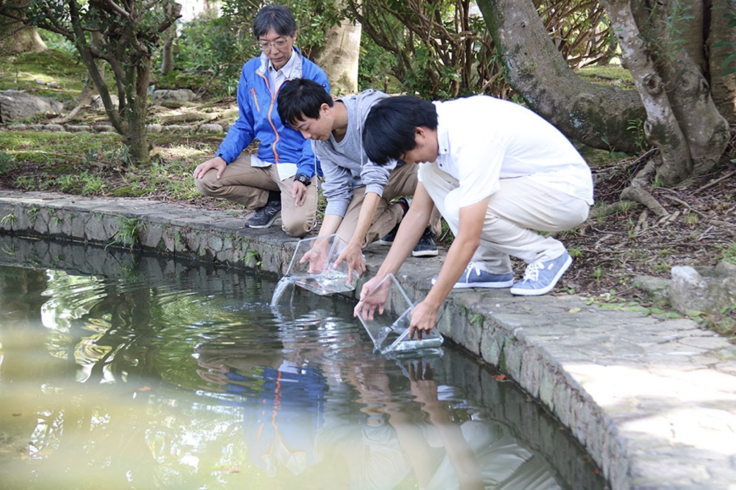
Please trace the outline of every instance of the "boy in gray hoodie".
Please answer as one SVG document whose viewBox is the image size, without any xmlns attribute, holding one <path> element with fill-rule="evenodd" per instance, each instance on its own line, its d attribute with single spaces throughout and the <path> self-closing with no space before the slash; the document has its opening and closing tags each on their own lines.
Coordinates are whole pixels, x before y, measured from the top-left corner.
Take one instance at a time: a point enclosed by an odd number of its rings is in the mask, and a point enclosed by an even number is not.
<svg viewBox="0 0 736 490">
<path fill-rule="evenodd" d="M 318 236 L 336 234 L 348 244 L 336 261 L 337 266 L 344 260 L 348 264 L 350 278 L 354 269 L 360 276 L 366 269 L 361 249 L 380 238 L 382 243 L 390 245 L 398 225 L 411 203 L 406 199 L 392 200 L 398 197 L 413 195 L 417 182 L 417 168 L 395 160 L 384 166 L 375 165 L 364 152 L 362 142 L 362 126 L 371 106 L 389 95 L 377 91 L 367 90 L 359 94 L 333 100 L 320 85 L 310 79 L 292 79 L 283 85 L 278 95 L 278 111 L 283 123 L 301 132 L 305 138 L 311 138 L 314 154 L 320 161 L 324 175 L 323 193 L 327 200 L 325 216 Z M 429 220 L 430 224 L 411 254 L 416 257 L 436 256 L 438 252 L 432 237 L 439 233 L 441 216 L 435 207 Z"/>
</svg>

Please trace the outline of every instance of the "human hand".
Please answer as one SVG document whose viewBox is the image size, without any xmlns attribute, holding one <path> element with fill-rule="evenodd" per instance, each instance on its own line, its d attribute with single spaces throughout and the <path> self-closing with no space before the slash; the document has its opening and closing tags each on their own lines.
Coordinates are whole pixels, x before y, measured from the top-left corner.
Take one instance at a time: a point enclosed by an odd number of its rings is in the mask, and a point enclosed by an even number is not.
<svg viewBox="0 0 736 490">
<path fill-rule="evenodd" d="M 416 333 L 417 338 L 421 340 L 425 333 L 429 333 L 436 325 L 438 313 L 438 309 L 424 301 L 422 301 L 414 307 L 410 314 L 411 316 L 409 338 L 413 339 Z"/>
<path fill-rule="evenodd" d="M 214 168 L 217 169 L 217 173 L 216 178 L 219 179 L 227 165 L 224 159 L 218 156 L 198 165 L 195 169 L 193 175 L 195 179 L 199 179 L 203 177 L 209 170 Z"/>
<path fill-rule="evenodd" d="M 292 196 L 297 207 L 302 206 L 306 200 L 307 192 L 307 187 L 300 182 L 295 180 L 292 184 L 291 191 Z"/>
<path fill-rule="evenodd" d="M 309 273 L 321 273 L 325 268 L 327 256 L 327 249 L 319 244 L 322 240 L 317 240 L 314 246 L 302 256 L 299 263 L 303 264 L 309 260 Z"/>
<path fill-rule="evenodd" d="M 384 312 L 384 306 L 387 299 L 391 281 L 385 281 L 379 286 L 384 277 L 376 276 L 365 283 L 361 291 L 360 300 L 354 309 L 354 317 L 362 316 L 363 320 L 372 321 L 374 317 L 377 308 L 380 315 Z"/>
<path fill-rule="evenodd" d="M 359 245 L 350 245 L 350 244 L 344 248 L 338 256 L 334 263 L 334 267 L 337 268 L 344 260 L 348 265 L 348 273 L 349 283 L 352 284 L 354 271 L 358 272 L 358 277 L 362 276 L 366 269 L 365 261 L 361 249 Z"/>
</svg>

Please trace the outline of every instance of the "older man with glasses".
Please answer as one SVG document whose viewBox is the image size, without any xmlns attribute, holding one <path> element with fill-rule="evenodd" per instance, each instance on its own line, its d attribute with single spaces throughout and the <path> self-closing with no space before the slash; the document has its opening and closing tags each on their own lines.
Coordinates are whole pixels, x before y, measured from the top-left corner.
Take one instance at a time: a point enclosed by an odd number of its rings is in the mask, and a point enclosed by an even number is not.
<svg viewBox="0 0 736 490">
<path fill-rule="evenodd" d="M 194 172 L 195 186 L 204 195 L 224 198 L 241 204 L 256 211 L 244 224 L 251 228 L 269 228 L 280 215 L 283 229 L 289 235 L 299 237 L 306 235 L 315 226 L 317 203 L 316 185 L 311 185 L 317 180 L 318 164 L 311 147 L 311 142 L 291 127 L 284 126 L 278 114 L 277 95 L 283 82 L 295 78 L 306 78 L 318 82 L 329 94 L 329 83 L 326 75 L 320 67 L 304 57 L 294 45 L 297 37 L 297 26 L 288 8 L 280 5 L 267 5 L 256 14 L 253 24 L 253 33 L 262 52 L 260 57 L 249 60 L 243 67 L 237 94 L 239 116 L 218 148 L 215 157 L 197 166 Z M 255 138 L 260 142 L 257 154 L 251 155 L 243 152 Z"/>
</svg>

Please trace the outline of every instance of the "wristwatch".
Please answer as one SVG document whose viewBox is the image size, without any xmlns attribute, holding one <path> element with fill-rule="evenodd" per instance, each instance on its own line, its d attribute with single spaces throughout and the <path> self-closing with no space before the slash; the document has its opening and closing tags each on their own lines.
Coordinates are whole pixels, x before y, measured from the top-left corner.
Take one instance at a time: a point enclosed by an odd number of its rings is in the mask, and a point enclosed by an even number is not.
<svg viewBox="0 0 736 490">
<path fill-rule="evenodd" d="M 311 179 L 309 178 L 304 174 L 296 174 L 294 178 L 294 180 L 299 182 L 303 184 L 305 186 L 309 186 L 311 183 Z"/>
</svg>

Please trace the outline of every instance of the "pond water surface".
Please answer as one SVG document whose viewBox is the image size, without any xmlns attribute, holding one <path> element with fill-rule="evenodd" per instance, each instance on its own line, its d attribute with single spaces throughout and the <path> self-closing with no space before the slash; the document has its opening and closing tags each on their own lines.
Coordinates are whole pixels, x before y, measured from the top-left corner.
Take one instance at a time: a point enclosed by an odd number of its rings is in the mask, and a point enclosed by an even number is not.
<svg viewBox="0 0 736 490">
<path fill-rule="evenodd" d="M 513 385 L 449 345 L 429 356 L 393 359 L 374 354 L 370 340 L 352 313 L 352 302 L 293 290 L 277 309 L 269 306 L 276 279 L 240 270 L 229 271 L 190 263 L 68 244 L 0 238 L 0 487 L 8 489 L 49 488 L 82 488 L 409 489 L 413 488 L 596 489 L 606 486 L 594 466 L 553 419 Z"/>
</svg>

